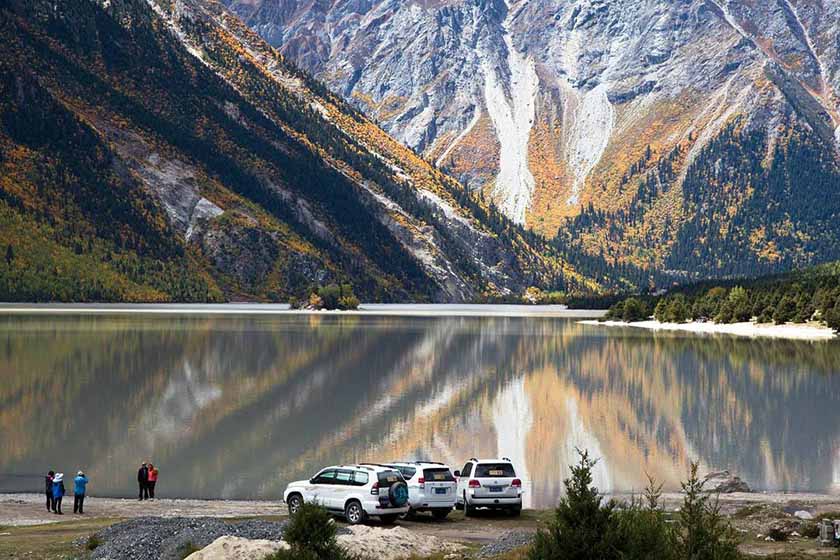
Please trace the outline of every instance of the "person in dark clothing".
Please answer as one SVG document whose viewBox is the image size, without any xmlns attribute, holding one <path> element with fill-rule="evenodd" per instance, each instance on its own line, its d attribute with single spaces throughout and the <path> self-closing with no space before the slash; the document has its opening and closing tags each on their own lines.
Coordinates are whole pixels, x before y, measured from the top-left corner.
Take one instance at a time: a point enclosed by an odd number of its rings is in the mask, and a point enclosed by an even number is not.
<svg viewBox="0 0 840 560">
<path fill-rule="evenodd" d="M 45 486 L 46 504 L 46 508 L 48 512 L 53 512 L 53 491 L 52 487 L 53 483 L 54 471 L 51 469 L 45 477 Z"/>
<path fill-rule="evenodd" d="M 62 515 L 61 506 L 63 497 L 66 491 L 63 480 L 63 473 L 57 473 L 54 475 L 52 488 L 53 494 L 53 513 Z"/>
<path fill-rule="evenodd" d="M 88 482 L 88 479 L 83 471 L 78 471 L 76 478 L 74 480 L 74 513 L 84 514 L 83 509 L 84 500 L 86 492 L 86 486 Z"/>
<path fill-rule="evenodd" d="M 139 500 L 141 501 L 149 498 L 148 480 L 148 469 L 147 465 L 144 461 L 138 471 L 137 477 L 139 488 Z"/>
</svg>

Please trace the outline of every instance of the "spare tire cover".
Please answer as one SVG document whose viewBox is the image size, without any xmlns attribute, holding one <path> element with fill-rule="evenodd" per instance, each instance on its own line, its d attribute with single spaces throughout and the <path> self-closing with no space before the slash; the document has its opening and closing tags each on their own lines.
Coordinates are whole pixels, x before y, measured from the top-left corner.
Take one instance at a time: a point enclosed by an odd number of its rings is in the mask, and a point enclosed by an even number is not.
<svg viewBox="0 0 840 560">
<path fill-rule="evenodd" d="M 391 485 L 389 489 L 389 497 L 391 504 L 397 507 L 401 507 L 407 504 L 409 496 L 407 485 L 405 482 L 398 482 Z"/>
</svg>

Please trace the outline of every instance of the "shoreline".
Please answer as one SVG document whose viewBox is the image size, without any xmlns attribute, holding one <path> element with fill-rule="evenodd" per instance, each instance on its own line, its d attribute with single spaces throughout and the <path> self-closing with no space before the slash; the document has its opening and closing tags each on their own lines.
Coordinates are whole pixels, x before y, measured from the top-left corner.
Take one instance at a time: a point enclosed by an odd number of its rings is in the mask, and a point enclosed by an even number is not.
<svg viewBox="0 0 840 560">
<path fill-rule="evenodd" d="M 589 325 L 594 325 L 610 327 L 627 327 L 645 329 L 654 331 L 683 332 L 695 334 L 719 334 L 753 338 L 768 338 L 807 341 L 814 342 L 836 340 L 838 336 L 830 328 L 811 324 L 759 324 L 750 322 L 729 324 L 718 324 L 710 322 L 668 323 L 663 323 L 653 320 L 629 323 L 621 321 L 609 321 L 585 320 L 578 323 Z"/>
<path fill-rule="evenodd" d="M 576 310 L 563 305 L 483 304 L 361 304 L 357 310 L 348 311 L 334 310 L 310 310 L 292 309 L 289 304 L 238 303 L 218 304 L 134 304 L 112 303 L 0 303 L 0 315 L 32 314 L 37 315 L 130 315 L 137 314 L 160 315 L 232 315 L 325 316 L 396 316 L 419 317 L 550 317 L 576 319 L 591 319 L 604 317 L 606 310 Z"/>
<path fill-rule="evenodd" d="M 68 494 L 63 502 L 64 515 L 60 516 L 45 511 L 43 494 L 23 493 L 0 493 L 0 527 L 22 527 L 63 522 L 82 519 L 128 519 L 142 517 L 202 517 L 224 519 L 256 517 L 283 517 L 288 515 L 287 506 L 280 500 L 238 500 L 182 498 L 162 498 L 140 502 L 134 498 L 105 498 L 93 496 L 86 497 L 84 517 L 72 514 L 72 495 Z M 840 495 L 805 492 L 769 492 L 760 492 L 719 494 L 719 503 L 724 514 L 731 515 L 742 508 L 753 505 L 792 507 L 799 509 L 810 509 L 816 512 L 840 511 Z M 681 506 L 684 494 L 677 492 L 664 492 L 661 497 L 661 502 L 666 511 L 675 512 Z M 639 495 L 625 492 L 605 493 L 603 497 L 627 501 Z M 550 507 L 528 511 L 538 512 L 550 512 Z"/>
</svg>

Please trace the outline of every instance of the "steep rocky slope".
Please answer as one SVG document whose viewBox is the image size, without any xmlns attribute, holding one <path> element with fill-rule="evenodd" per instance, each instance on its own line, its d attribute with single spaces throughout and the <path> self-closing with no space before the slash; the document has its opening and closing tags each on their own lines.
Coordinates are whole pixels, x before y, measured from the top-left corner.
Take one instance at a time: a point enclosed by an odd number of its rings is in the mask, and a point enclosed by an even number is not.
<svg viewBox="0 0 840 560">
<path fill-rule="evenodd" d="M 70 2 L 15 0 L 0 8 L 3 42 L 0 50 L 0 243 L 6 247 L 5 267 L 0 264 L 4 299 L 127 300 L 195 301 L 233 299 L 281 300 L 306 294 L 310 286 L 332 281 L 352 282 L 363 300 L 461 301 L 521 292 L 532 284 L 574 289 L 595 287 L 556 259 L 547 259 L 529 243 L 541 243 L 475 198 L 293 66 L 214 0 L 77 0 Z"/>
<path fill-rule="evenodd" d="M 510 218 L 552 236 L 559 231 L 558 245 L 582 265 L 639 283 L 677 278 L 767 272 L 839 257 L 840 246 L 831 223 L 840 217 L 840 3 L 813 0 L 572 0 L 425 0 L 350 2 L 299 0 L 225 0 L 239 16 L 284 53 L 378 120 L 386 130 L 452 173 L 472 189 L 488 193 Z"/>
</svg>

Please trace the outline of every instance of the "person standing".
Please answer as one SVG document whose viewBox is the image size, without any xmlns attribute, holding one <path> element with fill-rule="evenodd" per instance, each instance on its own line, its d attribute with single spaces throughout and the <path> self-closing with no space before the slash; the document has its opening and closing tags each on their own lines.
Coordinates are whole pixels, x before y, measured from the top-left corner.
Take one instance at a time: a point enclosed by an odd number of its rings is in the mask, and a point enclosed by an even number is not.
<svg viewBox="0 0 840 560">
<path fill-rule="evenodd" d="M 141 501 L 148 498 L 148 468 L 146 462 L 143 462 L 137 474 L 137 478 L 139 487 L 139 500 Z"/>
<path fill-rule="evenodd" d="M 46 508 L 48 512 L 53 512 L 53 480 L 55 473 L 51 469 L 45 477 L 45 486 L 46 504 Z"/>
<path fill-rule="evenodd" d="M 61 509 L 62 500 L 65 493 L 65 488 L 63 480 L 63 473 L 55 473 L 53 480 L 52 490 L 53 496 L 53 513 L 60 515 L 64 515 Z"/>
<path fill-rule="evenodd" d="M 148 492 L 150 500 L 155 498 L 155 489 L 156 483 L 158 479 L 158 470 L 153 464 L 149 463 L 148 466 Z"/>
<path fill-rule="evenodd" d="M 74 481 L 74 513 L 84 514 L 83 507 L 86 491 L 86 487 L 88 480 L 83 471 L 79 470 Z"/>
</svg>

